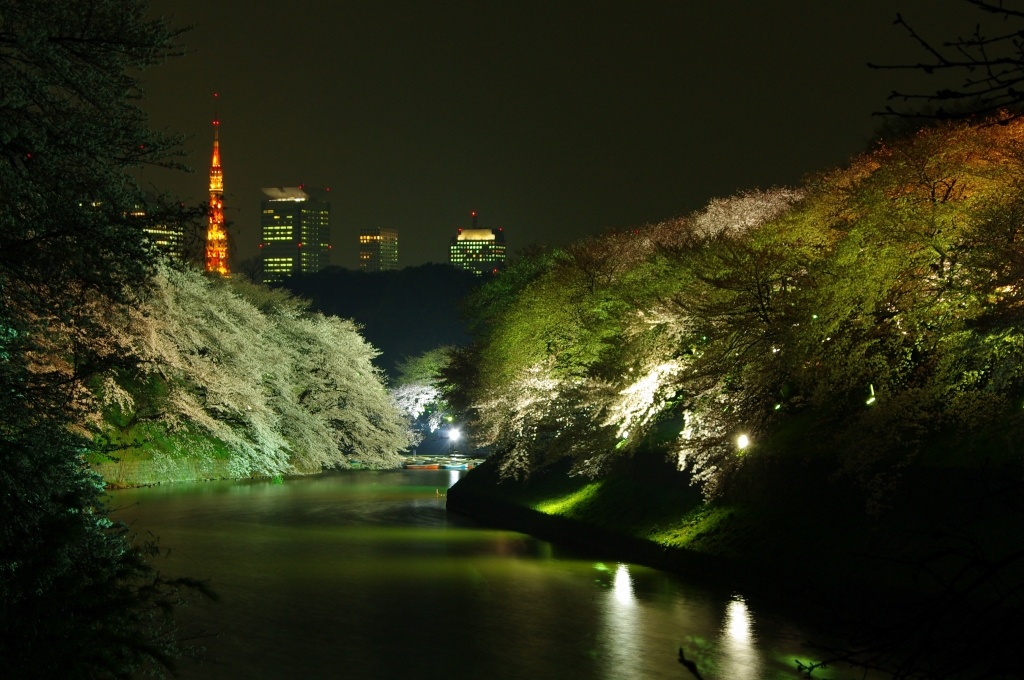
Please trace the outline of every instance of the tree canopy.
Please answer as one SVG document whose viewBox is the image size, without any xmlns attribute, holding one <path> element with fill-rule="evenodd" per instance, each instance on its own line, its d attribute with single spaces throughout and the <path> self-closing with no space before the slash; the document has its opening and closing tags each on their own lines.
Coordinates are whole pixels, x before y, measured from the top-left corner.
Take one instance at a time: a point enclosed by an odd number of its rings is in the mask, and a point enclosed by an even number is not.
<svg viewBox="0 0 1024 680">
<path fill-rule="evenodd" d="M 1003 126 L 950 122 L 886 143 L 840 169 L 814 175 L 800 188 L 744 193 L 712 204 L 688 218 L 602 236 L 539 254 L 512 267 L 469 299 L 477 343 L 456 353 L 443 375 L 452 402 L 471 421 L 477 444 L 495 446 L 504 473 L 519 476 L 564 456 L 573 458 L 575 472 L 596 476 L 641 447 L 660 446 L 714 495 L 750 456 L 785 455 L 785 450 L 813 450 L 877 497 L 903 464 L 936 453 L 925 446 L 940 433 L 951 442 L 997 427 L 1016 432 L 1021 426 L 1023 261 L 1021 234 L 1024 121 Z M 771 447 L 772 437 L 795 426 L 802 434 L 800 446 Z M 959 455 L 978 465 L 983 455 L 965 445 Z M 1009 461 L 1013 447 L 983 453 Z"/>
<path fill-rule="evenodd" d="M 160 461 L 185 458 L 224 457 L 234 476 L 278 475 L 347 467 L 354 457 L 369 467 L 398 467 L 398 453 L 410 444 L 408 423 L 392 404 L 379 371 L 370 362 L 377 353 L 348 321 L 307 312 L 308 304 L 281 290 L 273 290 L 238 279 L 210 280 L 194 270 L 163 266 L 149 289 L 142 291 L 130 309 L 108 315 L 105 333 L 139 361 L 135 369 L 114 371 L 95 385 L 106 410 L 104 436 L 117 446 L 111 455 L 126 456 L 125 446 Z"/>
<path fill-rule="evenodd" d="M 180 598 L 179 589 L 196 583 L 162 578 L 146 561 L 157 549 L 153 544 L 133 544 L 126 527 L 109 522 L 101 499 L 102 484 L 89 470 L 84 457 L 94 443 L 81 426 L 95 406 L 86 385 L 87 378 L 132 361 L 102 337 L 102 310 L 124 306 L 136 288 L 146 285 L 157 258 L 142 229 L 147 224 L 172 224 L 203 216 L 170 201 L 142 216 L 132 213 L 144 197 L 127 172 L 140 164 L 176 165 L 178 139 L 151 131 L 136 102 L 142 94 L 139 73 L 181 52 L 180 31 L 163 19 L 149 19 L 149 5 L 135 0 L 1 0 L 0 5 L 0 413 L 0 650 L 5 672 L 13 677 L 130 677 L 137 669 L 171 665 L 176 652 L 172 623 L 164 614 Z"/>
</svg>

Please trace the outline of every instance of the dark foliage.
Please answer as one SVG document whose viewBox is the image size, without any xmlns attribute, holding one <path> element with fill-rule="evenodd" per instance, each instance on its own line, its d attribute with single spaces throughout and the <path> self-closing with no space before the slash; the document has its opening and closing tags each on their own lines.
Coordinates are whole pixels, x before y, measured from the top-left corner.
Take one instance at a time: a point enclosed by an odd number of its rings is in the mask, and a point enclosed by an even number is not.
<svg viewBox="0 0 1024 680">
<path fill-rule="evenodd" d="M 129 289 L 145 285 L 158 256 L 144 237 L 144 225 L 191 222 L 202 215 L 166 200 L 138 214 L 145 197 L 125 171 L 142 163 L 176 167 L 177 140 L 148 130 L 145 114 L 131 102 L 141 96 L 136 72 L 181 52 L 178 31 L 163 20 L 148 19 L 149 6 L 136 0 L 0 0 L 0 414 L 0 652 L 6 677 L 128 677 L 140 668 L 167 666 L 176 654 L 172 622 L 163 615 L 179 600 L 178 589 L 196 584 L 164 579 L 145 562 L 158 551 L 153 544 L 133 545 L 126 528 L 109 522 L 102 501 L 102 486 L 84 463 L 92 442 L 88 435 L 90 403 L 84 381 L 101 370 L 130 361 L 101 339 L 99 310 L 127 303 Z"/>
<path fill-rule="evenodd" d="M 1024 661 L 1017 646 L 1024 631 L 1024 551 L 1019 544 L 991 532 L 991 517 L 1003 517 L 1001 532 L 1013 533 L 1024 519 L 1021 482 L 1000 480 L 998 475 L 989 475 L 989 483 L 972 485 L 943 495 L 961 510 L 960 514 L 935 520 L 916 554 L 877 558 L 894 572 L 905 573 L 918 586 L 913 597 L 871 599 L 843 608 L 845 618 L 838 622 L 836 639 L 846 639 L 846 644 L 811 644 L 824 660 L 813 664 L 798 664 L 808 678 L 818 677 L 816 670 L 842 664 L 895 680 L 945 680 L 955 678 L 1018 678 L 1024 676 Z"/>
<path fill-rule="evenodd" d="M 331 267 L 315 274 L 291 278 L 282 285 L 295 294 L 311 300 L 313 310 L 329 315 L 352 319 L 362 326 L 364 337 L 382 353 L 377 362 L 389 375 L 396 376 L 397 362 L 404 357 L 416 356 L 440 346 L 466 344 L 469 340 L 459 307 L 463 299 L 482 282 L 481 276 L 447 265 L 430 263 L 397 271 L 371 273 Z"/>
</svg>

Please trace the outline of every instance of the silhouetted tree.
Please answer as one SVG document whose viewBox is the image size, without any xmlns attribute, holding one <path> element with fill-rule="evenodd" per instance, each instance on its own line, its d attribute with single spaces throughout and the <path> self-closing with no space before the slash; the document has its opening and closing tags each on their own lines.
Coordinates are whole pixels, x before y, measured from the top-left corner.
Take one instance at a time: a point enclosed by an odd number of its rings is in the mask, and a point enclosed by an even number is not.
<svg viewBox="0 0 1024 680">
<path fill-rule="evenodd" d="M 927 75 L 966 75 L 962 85 L 956 88 L 945 87 L 929 92 L 893 91 L 888 99 L 919 105 L 900 111 L 888 105 L 882 114 L 917 119 L 944 119 L 978 115 L 989 115 L 1007 109 L 1012 117 L 1023 115 L 1019 108 L 1024 102 L 1024 25 L 1024 8 L 1014 9 L 1003 1 L 963 0 L 984 13 L 1003 20 L 1006 25 L 992 34 L 984 33 L 979 23 L 967 37 L 958 37 L 938 45 L 919 34 L 899 13 L 894 23 L 906 30 L 910 37 L 920 45 L 929 57 L 917 63 L 881 65 L 869 64 L 873 69 L 917 71 Z"/>
<path fill-rule="evenodd" d="M 132 290 L 147 285 L 158 255 L 143 233 L 146 225 L 176 224 L 195 216 L 174 202 L 138 215 L 145 197 L 127 171 L 143 164 L 178 166 L 178 139 L 149 130 L 145 113 L 133 103 L 142 95 L 137 73 L 182 52 L 178 40 L 182 32 L 163 19 L 149 19 L 150 6 L 138 0 L 0 0 L 0 501 L 0 653 L 5 677 L 127 678 L 140 668 L 170 665 L 176 653 L 172 623 L 164 616 L 188 581 L 166 581 L 145 562 L 157 549 L 152 545 L 133 546 L 126 528 L 108 521 L 101 496 L 102 485 L 84 461 L 93 443 L 86 428 L 93 405 L 84 383 L 90 376 L 131 360 L 101 338 L 99 311 L 127 305 Z"/>
</svg>

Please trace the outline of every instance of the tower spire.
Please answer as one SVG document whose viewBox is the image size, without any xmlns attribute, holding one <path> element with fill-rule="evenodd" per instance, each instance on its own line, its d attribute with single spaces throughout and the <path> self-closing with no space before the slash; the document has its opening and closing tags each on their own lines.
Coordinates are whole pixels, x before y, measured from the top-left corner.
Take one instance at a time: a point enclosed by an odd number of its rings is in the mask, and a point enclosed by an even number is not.
<svg viewBox="0 0 1024 680">
<path fill-rule="evenodd" d="M 219 145 L 219 127 L 218 96 L 215 92 L 215 115 L 213 123 L 214 131 L 213 151 L 210 174 L 210 203 L 209 222 L 205 249 L 206 271 L 227 275 L 229 271 L 227 263 L 227 234 L 224 225 L 223 202 L 223 175 L 221 165 Z"/>
</svg>

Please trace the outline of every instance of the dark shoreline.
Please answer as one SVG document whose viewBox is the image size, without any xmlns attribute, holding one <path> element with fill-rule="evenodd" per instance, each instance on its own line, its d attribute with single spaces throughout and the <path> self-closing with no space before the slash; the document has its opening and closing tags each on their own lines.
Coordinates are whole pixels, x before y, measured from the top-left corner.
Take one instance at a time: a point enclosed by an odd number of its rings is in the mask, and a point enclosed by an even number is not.
<svg viewBox="0 0 1024 680">
<path fill-rule="evenodd" d="M 823 608 L 830 612 L 856 604 L 863 606 L 871 602 L 891 602 L 905 598 L 906 594 L 868 582 L 833 577 L 809 559 L 802 568 L 797 564 L 781 570 L 777 565 L 748 563 L 683 548 L 668 547 L 565 517 L 545 514 L 527 507 L 469 492 L 457 484 L 448 490 L 446 507 L 449 511 L 489 526 L 523 533 L 577 550 L 661 570 L 719 591 L 742 592 L 763 602 L 780 612 L 799 612 L 806 620 L 808 607 Z"/>
</svg>

